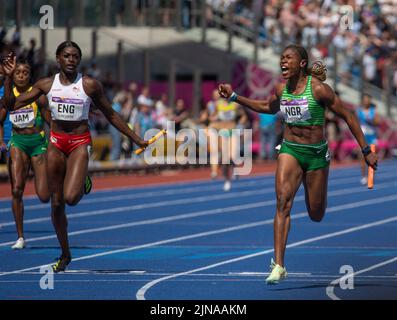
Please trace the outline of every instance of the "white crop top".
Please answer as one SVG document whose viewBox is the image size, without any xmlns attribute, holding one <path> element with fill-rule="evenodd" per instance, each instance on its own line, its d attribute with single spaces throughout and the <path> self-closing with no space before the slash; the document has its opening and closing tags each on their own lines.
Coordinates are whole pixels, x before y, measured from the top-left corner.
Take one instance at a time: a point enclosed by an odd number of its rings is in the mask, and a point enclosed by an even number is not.
<svg viewBox="0 0 397 320">
<path fill-rule="evenodd" d="M 78 73 L 77 77 L 73 83 L 69 85 L 62 85 L 59 79 L 59 73 L 55 75 L 53 83 L 50 90 L 47 95 L 49 105 L 51 112 L 52 120 L 75 121 L 87 120 L 91 103 L 91 99 L 85 92 L 83 87 L 82 74 Z"/>
</svg>

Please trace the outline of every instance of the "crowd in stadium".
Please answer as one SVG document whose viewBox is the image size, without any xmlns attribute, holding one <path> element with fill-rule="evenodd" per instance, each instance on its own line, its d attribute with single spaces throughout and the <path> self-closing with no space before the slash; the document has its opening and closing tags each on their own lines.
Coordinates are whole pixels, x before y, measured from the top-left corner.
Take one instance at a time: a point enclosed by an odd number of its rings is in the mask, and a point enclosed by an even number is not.
<svg viewBox="0 0 397 320">
<path fill-rule="evenodd" d="M 364 1 L 294 0 L 290 1 L 270 0 L 265 2 L 260 23 L 261 35 L 265 45 L 289 42 L 296 42 L 310 48 L 312 56 L 326 61 L 329 66 L 333 64 L 329 43 L 333 43 L 338 50 L 343 53 L 338 63 L 342 80 L 349 82 L 361 76 L 358 57 L 363 56 L 364 78 L 369 82 L 381 88 L 385 88 L 386 76 L 385 70 L 392 70 L 392 87 L 397 96 L 397 17 L 393 12 L 397 5 L 397 0 Z M 122 115 L 123 119 L 129 123 L 139 135 L 143 136 L 146 129 L 154 127 L 163 128 L 167 120 L 175 121 L 178 127 L 198 127 L 206 125 L 199 119 L 192 119 L 190 112 L 191 106 L 186 105 L 184 100 L 176 99 L 175 105 L 169 105 L 166 95 L 153 97 L 149 89 L 132 82 L 128 87 L 124 87 L 113 80 L 111 72 L 103 72 L 93 61 L 90 66 L 82 66 L 82 72 L 100 80 L 103 84 L 106 94 L 114 109 Z M 35 39 L 30 40 L 28 47 L 22 46 L 19 33 L 14 33 L 9 43 L 5 41 L 7 31 L 3 28 L 0 33 L 0 51 L 7 47 L 26 59 L 32 67 L 33 81 L 39 78 L 53 73 L 56 66 L 44 63 L 44 56 L 40 48 L 37 48 Z M 230 7 L 234 9 L 234 21 L 245 28 L 252 29 L 254 25 L 254 12 L 257 1 L 233 0 L 207 0 L 210 9 L 209 16 L 216 14 L 223 16 Z M 109 126 L 100 112 L 93 110 L 90 117 L 92 134 L 110 133 L 113 142 L 113 147 L 110 153 L 110 160 L 116 160 L 122 157 L 131 157 L 131 147 L 118 131 Z M 255 117 L 248 115 L 249 122 L 243 127 L 255 129 L 257 141 L 263 139 L 269 141 L 272 149 L 283 132 L 278 131 L 280 119 Z M 353 23 L 348 29 L 340 28 L 341 5 L 350 5 L 353 9 Z M 337 124 L 330 115 L 329 127 L 333 127 L 330 138 L 341 129 L 335 128 Z M 262 158 L 274 158 L 273 152 L 268 155 L 263 151 L 258 150 L 258 156 Z M 265 132 L 276 132 L 271 136 L 266 136 Z M 210 101 L 203 101 L 203 110 Z"/>
<path fill-rule="evenodd" d="M 365 80 L 380 88 L 386 88 L 386 70 L 390 70 L 393 90 L 397 96 L 397 17 L 396 12 L 397 0 L 339 0 L 335 1 L 327 0 L 293 0 L 289 1 L 275 0 L 264 1 L 263 14 L 260 18 L 260 35 L 264 45 L 279 45 L 286 42 L 300 43 L 305 47 L 311 47 L 311 54 L 314 58 L 324 60 L 330 68 L 334 64 L 330 43 L 332 43 L 340 54 L 338 64 L 342 80 L 348 83 L 354 82 L 361 76 L 360 71 L 361 56 L 364 69 L 363 75 Z M 234 9 L 234 21 L 245 28 L 250 29 L 254 28 L 255 14 L 255 1 L 237 0 L 208 0 L 213 14 L 224 16 L 229 8 Z M 347 26 L 347 19 L 351 13 L 352 23 Z M 346 19 L 341 20 L 342 15 L 346 15 Z M 351 7 L 343 9 L 344 4 Z M 234 7 L 230 7 L 233 3 Z"/>
</svg>

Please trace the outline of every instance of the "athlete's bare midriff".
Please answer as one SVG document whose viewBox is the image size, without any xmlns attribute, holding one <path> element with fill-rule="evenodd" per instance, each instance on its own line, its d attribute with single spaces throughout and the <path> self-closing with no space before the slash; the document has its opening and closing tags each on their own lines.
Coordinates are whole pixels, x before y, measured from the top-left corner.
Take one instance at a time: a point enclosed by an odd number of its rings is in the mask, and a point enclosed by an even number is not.
<svg viewBox="0 0 397 320">
<path fill-rule="evenodd" d="M 284 139 L 293 142 L 303 144 L 316 144 L 321 142 L 325 140 L 324 126 L 294 126 L 289 124 L 285 124 Z"/>
<path fill-rule="evenodd" d="M 218 130 L 223 129 L 232 129 L 236 128 L 236 121 L 221 121 L 217 120 L 219 121 L 214 121 L 209 124 L 210 129 L 211 128 L 214 128 Z"/>
<path fill-rule="evenodd" d="M 70 121 L 52 120 L 51 125 L 51 130 L 56 133 L 77 134 L 81 134 L 85 133 L 90 130 L 89 129 L 88 120 L 80 121 Z"/>
<path fill-rule="evenodd" d="M 13 127 L 13 132 L 20 135 L 30 135 L 39 133 L 44 129 L 39 127 L 25 128 L 21 128 Z"/>
</svg>

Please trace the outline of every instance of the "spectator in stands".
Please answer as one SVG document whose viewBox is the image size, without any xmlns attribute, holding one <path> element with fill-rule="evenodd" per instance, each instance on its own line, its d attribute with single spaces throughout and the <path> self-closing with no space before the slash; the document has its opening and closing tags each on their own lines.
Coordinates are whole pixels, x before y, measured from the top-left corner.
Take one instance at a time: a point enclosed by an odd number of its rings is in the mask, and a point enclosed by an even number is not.
<svg viewBox="0 0 397 320">
<path fill-rule="evenodd" d="M 91 65 L 87 72 L 87 74 L 97 80 L 101 79 L 101 71 L 97 65 L 98 64 L 94 61 L 92 61 Z"/>
<path fill-rule="evenodd" d="M 101 80 L 105 94 L 109 101 L 112 101 L 115 95 L 115 82 L 113 79 L 112 72 L 108 70 L 109 71 L 106 71 L 105 75 L 102 81 Z"/>
<path fill-rule="evenodd" d="M 29 44 L 30 42 L 30 47 L 27 52 L 26 59 L 28 63 L 31 67 L 31 78 L 33 83 L 35 82 L 37 77 L 36 73 L 37 63 L 37 57 L 36 40 L 33 38 L 31 38 Z"/>
<path fill-rule="evenodd" d="M 177 133 L 183 126 L 183 122 L 188 119 L 189 115 L 188 111 L 186 110 L 185 103 L 183 99 L 177 99 L 173 116 L 172 115 L 172 119 L 175 123 L 175 131 L 176 135 Z"/>
<path fill-rule="evenodd" d="M 161 96 L 161 99 L 157 101 L 155 105 L 156 119 L 157 125 L 158 125 L 160 129 L 166 129 L 167 125 L 167 121 L 171 115 L 171 111 L 168 105 L 168 98 L 167 94 L 163 93 Z"/>
<path fill-rule="evenodd" d="M 146 86 L 142 88 L 141 93 L 138 97 L 137 99 L 138 103 L 139 104 L 140 104 L 139 100 L 141 101 L 145 101 L 142 99 L 146 99 L 153 100 L 150 97 L 150 89 Z M 137 86 L 136 88 L 131 87 L 132 90 L 137 90 Z M 132 84 L 131 85 L 132 87 Z"/>
<path fill-rule="evenodd" d="M 182 15 L 182 22 L 183 28 L 188 29 L 190 28 L 191 24 L 191 20 L 192 0 L 183 0 L 181 1 L 182 9 L 181 7 Z"/>
<path fill-rule="evenodd" d="M 115 0 L 116 8 L 116 26 L 119 26 L 123 24 L 123 17 L 125 10 L 125 0 L 117 0 L 116 2 Z"/>
<path fill-rule="evenodd" d="M 314 47 L 321 43 L 326 43 L 328 48 L 331 42 L 338 48 L 338 59 L 339 73 L 345 83 L 351 83 L 358 88 L 359 78 L 363 76 L 360 69 L 361 61 L 360 57 L 364 54 L 364 75 L 366 80 L 381 88 L 385 88 L 386 80 L 385 66 L 389 65 L 392 53 L 397 51 L 397 16 L 395 12 L 396 5 L 395 0 L 362 1 L 344 0 L 333 1 L 297 0 L 289 1 L 269 0 L 264 2 L 264 12 L 265 17 L 263 27 L 265 31 L 266 41 L 271 44 L 275 52 L 279 51 L 282 46 L 286 45 L 288 40 L 300 43 L 306 46 Z M 244 28 L 252 30 L 254 11 L 253 1 L 236 1 L 235 22 Z M 207 2 L 214 13 L 220 17 L 225 13 L 230 2 L 212 0 Z M 353 7 L 353 19 L 347 29 L 340 27 L 341 17 L 347 13 L 340 10 L 343 5 L 349 5 Z M 328 65 L 332 65 L 332 50 L 329 50 L 323 58 Z"/>
<path fill-rule="evenodd" d="M 138 99 L 138 114 L 137 112 L 136 122 L 134 126 L 134 131 L 138 134 L 142 134 L 142 137 L 144 137 L 147 130 L 156 127 L 155 114 L 154 109 L 154 105 L 153 100 L 141 94 Z"/>
<path fill-rule="evenodd" d="M 118 160 L 120 159 L 121 151 L 121 134 L 115 127 L 110 124 L 109 125 L 109 132 L 111 136 L 112 144 L 110 155 L 110 160 L 113 161 Z M 121 114 L 122 106 L 126 103 L 127 99 L 126 93 L 122 90 L 119 90 L 113 99 L 112 103 L 112 107 L 117 113 Z"/>
<path fill-rule="evenodd" d="M 128 103 L 132 105 L 137 105 L 138 91 L 138 86 L 136 82 L 131 82 L 128 87 L 127 93 L 128 97 Z"/>
<path fill-rule="evenodd" d="M 372 99 L 370 95 L 365 94 L 362 99 L 361 106 L 357 110 L 357 114 L 360 124 L 362 130 L 364 134 L 366 141 L 370 144 L 374 144 L 376 147 L 377 141 L 377 128 L 380 122 L 379 116 L 376 111 L 376 106 L 372 103 Z M 360 181 L 363 185 L 367 184 L 367 175 L 366 171 L 367 167 L 365 160 L 361 154 L 361 152 L 358 152 L 361 163 L 361 169 L 362 177 Z"/>
</svg>

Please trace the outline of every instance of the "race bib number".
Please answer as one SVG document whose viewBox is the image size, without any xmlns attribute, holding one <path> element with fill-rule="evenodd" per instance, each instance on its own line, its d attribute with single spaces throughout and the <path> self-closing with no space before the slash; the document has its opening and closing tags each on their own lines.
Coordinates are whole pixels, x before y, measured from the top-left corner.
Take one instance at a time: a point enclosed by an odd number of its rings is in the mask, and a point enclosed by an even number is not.
<svg viewBox="0 0 397 320">
<path fill-rule="evenodd" d="M 30 127 L 34 126 L 35 121 L 35 117 L 33 107 L 28 107 L 30 108 L 24 108 L 14 111 L 10 112 L 10 114 L 9 118 L 14 127 L 20 128 L 23 128 Z"/>
<path fill-rule="evenodd" d="M 290 123 L 312 119 L 309 110 L 309 103 L 307 97 L 302 98 L 288 99 L 282 99 L 280 102 L 280 109 L 284 116 L 285 123 Z"/>
<path fill-rule="evenodd" d="M 84 100 L 80 99 L 53 97 L 52 100 L 51 108 L 53 119 L 57 120 L 72 121 L 79 121 L 82 119 L 84 104 Z"/>
</svg>

